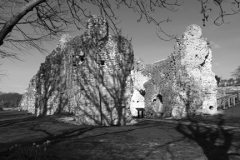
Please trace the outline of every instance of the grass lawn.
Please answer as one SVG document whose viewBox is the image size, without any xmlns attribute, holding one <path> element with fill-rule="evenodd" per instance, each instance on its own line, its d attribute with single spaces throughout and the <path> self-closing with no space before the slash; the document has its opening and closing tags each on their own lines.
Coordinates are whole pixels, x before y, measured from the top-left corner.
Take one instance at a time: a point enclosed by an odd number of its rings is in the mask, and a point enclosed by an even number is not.
<svg viewBox="0 0 240 160">
<path fill-rule="evenodd" d="M 0 160 L 7 159 L 16 159 L 13 152 L 8 149 L 15 144 L 32 145 L 32 143 L 41 144 L 49 139 L 50 143 L 46 149 L 47 153 L 47 158 L 51 160 L 95 160 L 93 159 L 106 160 L 182 160 L 240 160 L 240 131 L 238 127 L 240 127 L 240 104 L 226 111 L 224 116 L 202 117 L 197 116 L 191 119 L 187 119 L 178 121 L 172 120 L 165 120 L 157 119 L 153 120 L 139 119 L 137 124 L 120 127 L 115 126 L 109 127 L 85 126 L 81 126 L 68 123 L 64 123 L 57 120 L 63 116 L 49 116 L 36 119 L 33 115 L 29 115 L 25 112 L 11 111 L 0 111 Z M 216 127 L 211 127 L 199 124 L 214 124 Z M 236 128 L 225 128 L 230 125 Z"/>
</svg>

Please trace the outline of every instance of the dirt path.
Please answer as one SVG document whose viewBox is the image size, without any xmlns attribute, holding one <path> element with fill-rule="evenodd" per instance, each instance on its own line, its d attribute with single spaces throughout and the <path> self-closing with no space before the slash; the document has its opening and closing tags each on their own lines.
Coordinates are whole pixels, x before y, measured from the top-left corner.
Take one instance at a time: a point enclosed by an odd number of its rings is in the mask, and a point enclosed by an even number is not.
<svg viewBox="0 0 240 160">
<path fill-rule="evenodd" d="M 202 160 L 206 159 L 213 160 L 235 160 L 240 159 L 240 132 L 235 129 L 228 129 L 223 127 L 225 119 L 216 119 L 216 127 L 208 127 L 203 125 L 199 125 L 199 122 L 195 120 L 189 120 L 182 123 L 178 122 L 174 123 L 168 123 L 156 120 L 142 120 L 138 123 L 134 125 L 121 127 L 105 127 L 79 126 L 60 122 L 55 119 L 60 116 L 52 116 L 41 118 L 36 118 L 32 115 L 28 115 L 24 112 L 10 111 L 0 111 L 0 159 L 6 159 L 13 153 L 7 150 L 14 144 L 23 144 L 34 143 L 41 144 L 47 140 L 51 141 L 47 149 L 48 153 L 48 158 L 52 160 L 89 160 L 94 159 L 105 160 L 118 160 L 120 159 L 127 160 Z"/>
</svg>

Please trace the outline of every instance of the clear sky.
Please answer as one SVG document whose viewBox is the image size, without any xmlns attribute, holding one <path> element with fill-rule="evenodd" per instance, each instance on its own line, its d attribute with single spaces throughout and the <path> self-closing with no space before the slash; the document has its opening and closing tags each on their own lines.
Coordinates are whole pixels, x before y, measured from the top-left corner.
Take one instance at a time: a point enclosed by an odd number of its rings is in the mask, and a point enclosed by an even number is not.
<svg viewBox="0 0 240 160">
<path fill-rule="evenodd" d="M 218 26 L 213 24 L 214 19 L 218 16 L 218 10 L 210 14 L 209 20 L 204 28 L 202 25 L 202 15 L 200 14 L 201 6 L 197 0 L 185 0 L 185 3 L 181 6 L 177 12 L 172 12 L 162 9 L 156 10 L 155 15 L 159 20 L 163 20 L 168 17 L 173 21 L 163 25 L 163 29 L 167 32 L 178 34 L 180 36 L 185 31 L 187 26 L 191 24 L 196 24 L 201 26 L 203 34 L 213 45 L 213 50 L 212 48 L 213 56 L 212 69 L 215 74 L 222 77 L 223 79 L 227 79 L 231 77 L 231 73 L 240 65 L 240 54 L 238 53 L 240 49 L 240 15 L 228 16 L 225 20 L 231 23 Z M 137 23 L 138 14 L 126 8 L 122 8 L 115 12 L 121 20 L 119 27 L 122 28 L 123 35 L 132 38 L 132 42 L 135 56 L 141 58 L 146 63 L 152 63 L 158 60 L 164 59 L 173 52 L 174 41 L 163 41 L 158 38 L 156 34 L 156 26 L 152 24 L 148 25 L 144 19 L 142 22 Z M 21 53 L 20 57 L 23 61 L 4 59 L 0 60 L 1 65 L 0 70 L 4 70 L 7 75 L 8 76 L 1 79 L 0 87 L 0 91 L 5 92 L 14 92 L 23 93 L 28 86 L 30 80 L 37 72 L 40 66 L 45 60 L 46 55 L 43 55 L 35 50 L 29 50 L 31 54 L 27 54 Z M 56 47 L 57 41 L 53 41 L 52 44 L 47 44 L 46 47 L 50 53 Z M 83 30 L 69 33 L 72 37 L 83 34 Z M 98 14 L 94 8 L 92 14 Z"/>
</svg>

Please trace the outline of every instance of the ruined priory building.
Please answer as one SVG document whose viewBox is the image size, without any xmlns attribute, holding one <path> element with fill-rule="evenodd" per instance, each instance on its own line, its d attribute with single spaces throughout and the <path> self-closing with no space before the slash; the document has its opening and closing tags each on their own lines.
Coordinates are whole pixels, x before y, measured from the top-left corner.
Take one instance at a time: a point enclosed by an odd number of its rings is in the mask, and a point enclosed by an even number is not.
<svg viewBox="0 0 240 160">
<path fill-rule="evenodd" d="M 23 96 L 20 106 L 21 110 L 26 110 L 39 116 L 44 115 L 49 115 L 66 112 L 73 113 L 81 124 L 96 125 L 123 125 L 131 120 L 130 103 L 133 90 L 133 85 L 130 74 L 133 67 L 133 62 L 134 56 L 131 43 L 125 38 L 119 35 L 111 35 L 109 32 L 108 23 L 103 18 L 96 16 L 92 16 L 87 23 L 87 30 L 83 35 L 72 38 L 67 35 L 62 36 L 56 49 L 50 54 L 46 58 L 45 62 L 41 64 L 39 71 L 31 80 L 28 88 Z"/>
<path fill-rule="evenodd" d="M 134 90 L 131 102 L 131 107 L 132 115 L 136 116 L 137 113 L 135 108 L 145 108 L 147 117 L 173 117 L 178 119 L 194 114 L 198 113 L 215 114 L 217 111 L 217 101 L 216 97 L 217 91 L 217 83 L 215 78 L 215 74 L 211 71 L 212 65 L 212 53 L 207 40 L 202 37 L 201 27 L 194 25 L 190 25 L 184 33 L 182 37 L 176 42 L 173 53 L 169 55 L 166 59 L 158 61 L 152 64 L 146 65 L 134 70 L 132 74 L 135 80 L 134 83 Z"/>
<path fill-rule="evenodd" d="M 182 37 L 178 39 L 174 47 L 174 52 L 169 55 L 166 59 L 158 61 L 152 64 L 144 65 L 142 61 L 134 60 L 133 50 L 130 41 L 119 35 L 111 35 L 108 30 L 108 23 L 101 17 L 94 16 L 87 22 L 87 30 L 83 35 L 72 38 L 66 35 L 61 38 L 56 50 L 46 57 L 45 63 L 42 64 L 37 74 L 31 80 L 28 88 L 23 96 L 20 106 L 21 109 L 26 110 L 37 115 L 51 115 L 57 113 L 68 112 L 73 113 L 81 124 L 96 125 L 123 125 L 130 121 L 133 116 L 137 116 L 137 112 L 136 108 L 145 108 L 147 118 L 162 117 L 172 117 L 178 119 L 197 113 L 215 114 L 217 111 L 217 83 L 215 78 L 215 74 L 211 71 L 212 65 L 212 53 L 207 40 L 202 37 L 202 32 L 200 27 L 196 25 L 192 25 L 188 26 Z"/>
</svg>

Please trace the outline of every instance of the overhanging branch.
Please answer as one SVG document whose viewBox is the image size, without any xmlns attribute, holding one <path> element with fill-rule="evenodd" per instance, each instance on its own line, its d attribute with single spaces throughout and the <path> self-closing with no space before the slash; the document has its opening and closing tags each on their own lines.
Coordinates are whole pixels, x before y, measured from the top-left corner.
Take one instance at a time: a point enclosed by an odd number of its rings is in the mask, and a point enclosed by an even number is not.
<svg viewBox="0 0 240 160">
<path fill-rule="evenodd" d="M 14 16 L 7 22 L 5 24 L 1 30 L 0 33 L 0 47 L 3 43 L 3 41 L 6 37 L 12 30 L 15 25 L 29 12 L 33 10 L 33 8 L 46 1 L 47 0 L 34 0 L 30 2 L 25 6 L 23 8 L 19 13 Z"/>
</svg>

